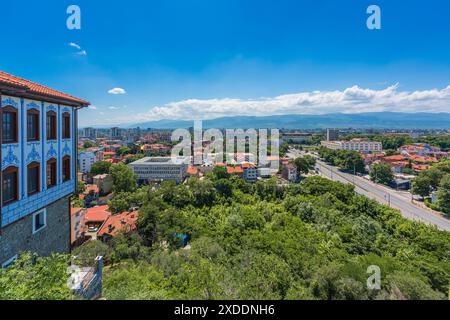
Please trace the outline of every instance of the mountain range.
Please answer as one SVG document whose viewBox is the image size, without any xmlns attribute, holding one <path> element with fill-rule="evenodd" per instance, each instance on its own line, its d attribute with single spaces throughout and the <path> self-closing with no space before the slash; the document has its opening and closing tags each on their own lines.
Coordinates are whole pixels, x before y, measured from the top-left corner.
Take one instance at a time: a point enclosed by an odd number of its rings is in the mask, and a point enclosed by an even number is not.
<svg viewBox="0 0 450 320">
<path fill-rule="evenodd" d="M 392 129 L 450 129 L 450 113 L 410 113 L 388 112 L 375 112 L 371 113 L 347 114 L 340 113 L 320 115 L 284 115 L 262 116 L 236 116 L 224 117 L 203 121 L 203 128 L 216 128 L 220 129 L 227 128 L 268 128 L 291 129 L 320 129 L 327 128 Z M 186 128 L 193 127 L 193 121 L 189 120 L 160 120 L 129 124 L 123 124 L 119 127 L 129 128 L 136 127 L 144 128 L 165 129 Z"/>
</svg>

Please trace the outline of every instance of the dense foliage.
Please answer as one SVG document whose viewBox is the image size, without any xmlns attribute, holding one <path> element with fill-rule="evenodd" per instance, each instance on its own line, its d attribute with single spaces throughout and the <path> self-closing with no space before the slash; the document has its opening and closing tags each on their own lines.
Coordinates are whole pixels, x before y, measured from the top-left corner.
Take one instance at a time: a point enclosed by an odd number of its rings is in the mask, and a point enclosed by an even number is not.
<svg viewBox="0 0 450 320">
<path fill-rule="evenodd" d="M 388 185 L 393 181 L 394 177 L 391 167 L 389 164 L 381 163 L 376 163 L 371 166 L 370 176 L 371 180 L 377 183 L 382 184 Z"/>
<path fill-rule="evenodd" d="M 317 177 L 306 178 L 299 184 L 282 186 L 271 180 L 248 184 L 236 177 L 224 177 L 222 171 L 218 170 L 202 180 L 192 179 L 182 186 L 167 182 L 156 188 L 145 187 L 121 196 L 124 200 L 131 198 L 141 206 L 137 233 L 117 236 L 108 246 L 96 241 L 88 242 L 73 253 L 82 261 L 91 261 L 99 254 L 105 256 L 104 293 L 105 299 L 445 299 L 450 275 L 450 238 L 446 232 L 402 218 L 397 211 L 355 194 L 352 186 Z M 57 256 L 38 258 L 25 253 L 12 267 L 0 271 L 0 299 L 73 299 L 66 285 L 68 256 Z M 367 267 L 375 265 L 381 269 L 381 290 L 368 290 L 366 284 L 368 278 Z M 187 235 L 190 240 L 188 247 L 183 247 L 180 235 Z"/>
<path fill-rule="evenodd" d="M 319 147 L 319 153 L 320 157 L 332 165 L 340 167 L 341 169 L 355 173 L 356 171 L 361 173 L 365 172 L 365 165 L 360 153 L 356 151 L 346 150 L 335 150 L 329 149 L 325 147 Z"/>
<path fill-rule="evenodd" d="M 274 179 L 250 185 L 237 178 L 225 178 L 218 171 L 205 180 L 192 179 L 184 186 L 165 182 L 159 189 L 147 189 L 147 196 L 140 210 L 139 233 L 131 236 L 119 236 L 114 242 L 106 259 L 109 263 L 105 276 L 104 293 L 106 299 L 445 299 L 450 275 L 450 240 L 448 233 L 402 218 L 397 211 L 355 194 L 352 187 L 318 177 L 307 178 L 300 184 L 281 188 Z M 380 266 L 382 279 L 381 290 L 367 290 L 367 268 L 371 265 Z M 191 240 L 189 247 L 181 248 L 180 234 L 188 234 Z"/>
<path fill-rule="evenodd" d="M 29 253 L 23 253 L 13 265 L 6 269 L 0 269 L 0 300 L 61 300 L 72 299 L 73 296 L 67 285 L 67 280 L 69 276 L 66 269 L 69 265 L 69 256 L 65 255 L 54 255 L 48 258 L 41 258 Z"/>
<path fill-rule="evenodd" d="M 450 214 L 450 160 L 445 160 L 447 161 L 442 161 L 434 165 L 428 170 L 421 172 L 418 177 L 413 180 L 412 193 L 419 195 L 424 198 L 428 197 L 432 193 L 430 192 L 436 191 L 437 197 L 437 205 L 435 209 L 441 210 L 445 213 Z"/>
</svg>

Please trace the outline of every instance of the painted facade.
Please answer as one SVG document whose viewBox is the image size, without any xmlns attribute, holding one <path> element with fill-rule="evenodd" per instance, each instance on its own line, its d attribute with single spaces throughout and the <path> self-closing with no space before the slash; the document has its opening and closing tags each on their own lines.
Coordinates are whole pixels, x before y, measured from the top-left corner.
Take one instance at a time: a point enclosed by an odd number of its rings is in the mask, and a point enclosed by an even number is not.
<svg viewBox="0 0 450 320">
<path fill-rule="evenodd" d="M 2 152 L 1 167 L 2 171 L 12 166 L 18 168 L 18 201 L 2 207 L 1 227 L 5 227 L 14 222 L 41 209 L 54 202 L 73 193 L 76 187 L 76 140 L 76 122 L 75 111 L 73 107 L 4 95 L 1 95 L 1 108 L 9 106 L 15 108 L 18 115 L 18 143 L 8 144 L 2 144 Z M 27 166 L 32 162 L 38 162 L 40 166 L 40 192 L 28 197 L 26 188 L 27 176 Z M 39 141 L 27 142 L 26 115 L 29 109 L 39 110 L 40 132 Z M 57 186 L 47 189 L 46 185 L 46 162 L 53 158 L 57 160 Z M 46 115 L 48 111 L 54 111 L 57 115 L 57 140 L 47 140 L 46 133 Z M 70 156 L 71 162 L 71 176 L 69 181 L 62 183 L 62 160 L 63 156 Z M 62 139 L 62 113 L 69 113 L 70 117 L 71 129 L 70 139 Z"/>
</svg>

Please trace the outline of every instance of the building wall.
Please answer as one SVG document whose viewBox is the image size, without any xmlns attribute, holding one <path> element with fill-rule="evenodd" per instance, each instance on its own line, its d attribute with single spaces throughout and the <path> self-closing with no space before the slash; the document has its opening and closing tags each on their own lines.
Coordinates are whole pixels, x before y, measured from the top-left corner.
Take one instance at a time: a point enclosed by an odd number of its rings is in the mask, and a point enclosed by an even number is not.
<svg viewBox="0 0 450 320">
<path fill-rule="evenodd" d="M 1 212 L 2 216 L 1 223 L 1 227 L 5 227 L 10 224 L 31 214 L 58 200 L 71 194 L 75 191 L 76 179 L 75 160 L 76 162 L 75 149 L 76 124 L 74 108 L 45 102 L 2 95 L 1 103 L 1 107 L 11 106 L 18 110 L 18 143 L 12 144 L 2 144 L 2 152 L 1 167 L 2 171 L 12 166 L 17 167 L 19 175 L 18 180 L 18 201 L 3 207 Z M 40 140 L 35 142 L 27 142 L 26 117 L 26 112 L 30 109 L 37 109 L 40 113 Z M 39 162 L 41 174 L 40 181 L 40 192 L 29 197 L 26 189 L 27 175 L 27 165 L 32 162 Z M 46 183 L 46 161 L 52 158 L 56 158 L 57 162 L 57 186 L 47 190 Z M 57 140 L 47 141 L 46 132 L 46 111 L 54 111 L 57 115 Z M 67 111 L 71 117 L 71 139 L 62 139 L 62 114 Z M 62 180 L 62 158 L 67 155 L 71 156 L 71 180 L 63 183 Z"/>
<path fill-rule="evenodd" d="M 70 206 L 69 197 L 65 197 L 51 204 L 46 207 L 46 227 L 34 234 L 33 233 L 33 215 L 28 215 L 21 219 L 9 225 L 2 229 L 2 233 L 0 239 L 0 265 L 9 259 L 23 251 L 31 251 L 43 256 L 47 256 L 54 252 L 60 252 L 67 253 L 70 249 Z"/>
</svg>

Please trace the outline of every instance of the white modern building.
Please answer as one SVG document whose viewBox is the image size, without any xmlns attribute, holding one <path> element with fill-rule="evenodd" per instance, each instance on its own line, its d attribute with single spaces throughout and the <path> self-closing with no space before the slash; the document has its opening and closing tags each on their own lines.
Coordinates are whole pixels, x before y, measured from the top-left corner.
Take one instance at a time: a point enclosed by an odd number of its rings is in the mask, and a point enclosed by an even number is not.
<svg viewBox="0 0 450 320">
<path fill-rule="evenodd" d="M 187 175 L 187 170 L 190 161 L 189 158 L 183 157 L 174 158 L 170 157 L 146 157 L 129 164 L 130 168 L 132 168 L 140 183 L 146 183 L 154 181 L 160 181 L 169 180 L 181 183 Z"/>
<path fill-rule="evenodd" d="M 92 166 L 96 161 L 96 157 L 94 153 L 92 152 L 80 152 L 78 156 L 79 167 L 81 172 L 84 173 L 89 173 L 91 170 Z"/>
<path fill-rule="evenodd" d="M 289 133 L 283 133 L 281 138 L 282 142 L 298 144 L 304 143 L 307 141 L 311 140 L 312 136 L 312 134 L 311 133 L 291 132 Z"/>
<path fill-rule="evenodd" d="M 321 141 L 321 145 L 327 148 L 334 150 L 350 150 L 362 152 L 382 152 L 382 142 L 371 141 L 358 139 L 354 139 L 349 141 Z"/>
</svg>

